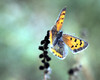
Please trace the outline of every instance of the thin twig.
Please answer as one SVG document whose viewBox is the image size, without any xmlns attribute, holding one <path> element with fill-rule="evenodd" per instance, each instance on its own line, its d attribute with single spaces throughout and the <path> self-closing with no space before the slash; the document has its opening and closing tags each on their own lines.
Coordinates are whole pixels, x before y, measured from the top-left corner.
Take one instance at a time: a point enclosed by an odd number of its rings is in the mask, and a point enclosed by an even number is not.
<svg viewBox="0 0 100 80">
<path fill-rule="evenodd" d="M 44 80 L 47 80 L 46 75 L 44 72 Z"/>
</svg>

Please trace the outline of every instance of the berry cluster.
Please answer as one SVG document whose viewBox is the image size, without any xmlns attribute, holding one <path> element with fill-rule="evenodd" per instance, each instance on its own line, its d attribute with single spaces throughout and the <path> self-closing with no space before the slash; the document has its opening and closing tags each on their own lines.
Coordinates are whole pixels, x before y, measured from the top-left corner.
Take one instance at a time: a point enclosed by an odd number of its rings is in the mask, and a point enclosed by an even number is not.
<svg viewBox="0 0 100 80">
<path fill-rule="evenodd" d="M 50 43 L 49 38 L 49 31 L 48 29 L 47 34 L 44 39 L 44 40 L 41 41 L 41 46 L 39 46 L 39 50 L 42 50 L 44 52 L 38 56 L 40 57 L 38 58 L 44 58 L 40 61 L 45 65 L 42 65 L 38 68 L 41 70 L 47 69 L 50 65 L 49 65 L 48 61 L 52 60 L 51 59 L 47 54 L 48 54 L 47 48 L 48 50 L 48 44 Z"/>
<path fill-rule="evenodd" d="M 74 72 L 79 72 L 82 67 L 82 65 L 77 66 L 79 67 L 71 68 L 68 72 L 69 75 L 74 75 L 76 73 Z"/>
</svg>

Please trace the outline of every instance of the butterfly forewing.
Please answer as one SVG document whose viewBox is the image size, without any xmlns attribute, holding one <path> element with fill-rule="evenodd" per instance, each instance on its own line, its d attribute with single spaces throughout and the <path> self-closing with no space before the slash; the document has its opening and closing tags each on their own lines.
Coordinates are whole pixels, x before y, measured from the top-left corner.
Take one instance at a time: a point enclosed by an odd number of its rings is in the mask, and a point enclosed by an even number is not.
<svg viewBox="0 0 100 80">
<path fill-rule="evenodd" d="M 66 10 L 66 8 L 62 9 L 62 10 L 56 22 L 57 31 L 61 30 L 62 25 L 64 21 Z"/>
<path fill-rule="evenodd" d="M 55 39 L 57 34 L 60 30 L 64 21 L 66 10 L 66 8 L 62 9 L 62 10 L 57 20 L 55 25 L 54 25 L 50 31 L 50 37 L 49 35 L 50 41 L 51 46 L 52 45 L 54 40 Z"/>
<path fill-rule="evenodd" d="M 75 53 L 80 51 L 84 49 L 88 46 L 88 43 L 85 41 L 76 37 L 66 34 L 63 34 L 63 40 L 65 44 L 69 46 L 71 50 Z"/>
</svg>

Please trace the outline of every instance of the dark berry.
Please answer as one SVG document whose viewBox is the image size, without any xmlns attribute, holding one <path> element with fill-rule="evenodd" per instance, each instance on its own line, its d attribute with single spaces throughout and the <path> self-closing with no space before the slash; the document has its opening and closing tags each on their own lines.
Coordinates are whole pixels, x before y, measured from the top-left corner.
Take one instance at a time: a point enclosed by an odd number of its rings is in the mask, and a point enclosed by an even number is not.
<svg viewBox="0 0 100 80">
<path fill-rule="evenodd" d="M 47 45 L 44 45 L 44 49 L 48 49 Z"/>
<path fill-rule="evenodd" d="M 48 46 L 48 42 L 47 44 L 48 39 L 45 44 L 45 46 Z"/>
<path fill-rule="evenodd" d="M 45 51 L 44 50 L 44 54 L 47 54 L 49 52 Z"/>
<path fill-rule="evenodd" d="M 45 63 L 45 59 L 44 59 L 40 62 Z"/>
<path fill-rule="evenodd" d="M 49 38 L 49 36 L 44 36 L 46 37 L 43 39 L 47 41 Z"/>
<path fill-rule="evenodd" d="M 49 63 L 45 63 L 44 65 L 46 69 L 47 68 L 49 67 Z"/>
<path fill-rule="evenodd" d="M 42 40 L 41 43 L 41 45 L 45 43 L 45 40 Z"/>
<path fill-rule="evenodd" d="M 50 33 L 49 29 L 47 32 L 47 36 L 49 36 L 49 31 Z"/>
<path fill-rule="evenodd" d="M 44 73 L 47 74 L 48 72 L 48 70 L 45 70 Z"/>
<path fill-rule="evenodd" d="M 46 54 L 44 54 L 44 58 L 47 58 L 49 56 Z"/>
<path fill-rule="evenodd" d="M 39 69 L 42 70 L 44 69 L 44 66 L 40 66 Z"/>
<path fill-rule="evenodd" d="M 71 68 L 68 72 L 69 75 L 73 75 L 74 74 L 74 70 L 72 69 Z"/>
<path fill-rule="evenodd" d="M 39 58 L 43 58 L 44 56 L 45 55 L 41 54 L 40 53 Z"/>
<path fill-rule="evenodd" d="M 50 42 L 48 39 L 47 41 L 48 45 Z"/>
<path fill-rule="evenodd" d="M 44 50 L 43 46 L 39 46 L 40 51 L 41 50 Z"/>
<path fill-rule="evenodd" d="M 46 60 L 49 61 L 52 59 L 50 57 L 46 57 Z"/>
</svg>

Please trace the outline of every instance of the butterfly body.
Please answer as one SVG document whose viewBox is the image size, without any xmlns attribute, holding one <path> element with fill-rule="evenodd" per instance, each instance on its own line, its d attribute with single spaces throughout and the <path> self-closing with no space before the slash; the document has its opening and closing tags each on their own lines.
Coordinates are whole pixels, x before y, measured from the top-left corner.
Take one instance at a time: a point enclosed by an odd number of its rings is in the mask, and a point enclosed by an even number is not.
<svg viewBox="0 0 100 80">
<path fill-rule="evenodd" d="M 85 41 L 81 39 L 68 34 L 63 34 L 63 31 L 61 31 L 61 28 L 64 21 L 66 10 L 66 8 L 65 8 L 61 11 L 60 15 L 57 20 L 55 25 L 54 25 L 50 31 L 49 37 L 50 41 L 51 49 L 50 47 L 51 51 L 51 53 L 52 51 L 54 55 L 61 59 L 64 59 L 67 55 L 68 53 L 67 46 L 71 49 L 73 53 L 76 53 L 84 49 L 88 46 L 88 43 Z"/>
</svg>

